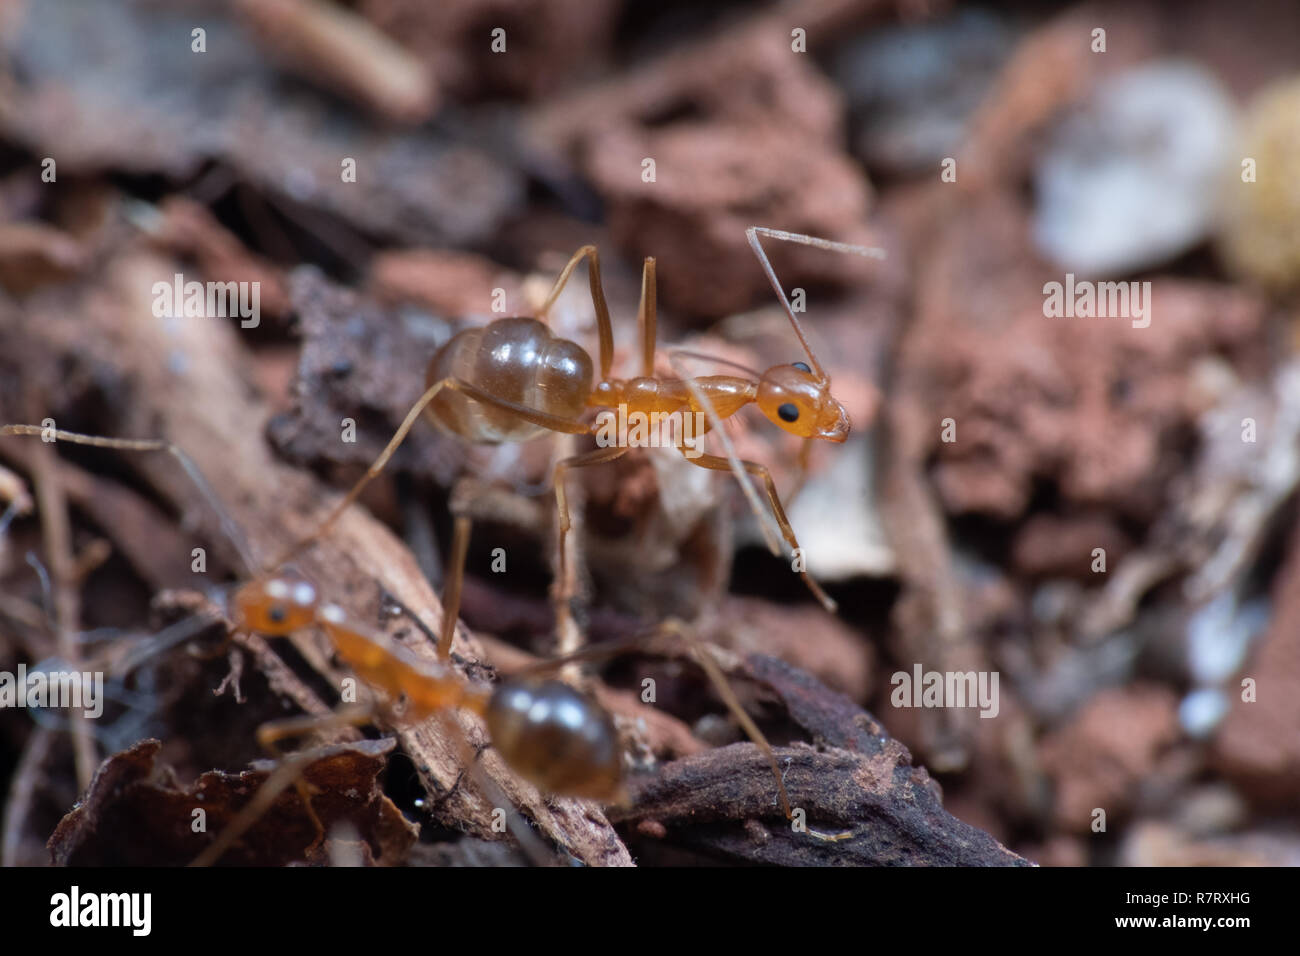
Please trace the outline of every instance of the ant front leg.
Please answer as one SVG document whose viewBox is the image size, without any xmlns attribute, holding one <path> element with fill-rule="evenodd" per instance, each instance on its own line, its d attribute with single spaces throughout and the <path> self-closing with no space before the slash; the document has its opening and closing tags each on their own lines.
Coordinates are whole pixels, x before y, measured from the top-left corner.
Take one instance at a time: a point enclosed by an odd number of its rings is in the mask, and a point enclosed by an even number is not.
<svg viewBox="0 0 1300 956">
<path fill-rule="evenodd" d="M 652 257 L 647 257 L 644 261 L 640 303 L 638 311 L 639 325 L 642 335 L 642 375 L 648 378 L 654 377 L 657 328 L 656 279 L 656 260 Z"/>
<path fill-rule="evenodd" d="M 775 518 L 783 536 L 795 553 L 796 559 L 802 559 L 802 553 L 796 536 L 779 498 L 775 484 L 767 467 L 759 463 L 738 459 L 737 463 L 746 472 L 758 478 L 762 483 Z M 729 471 L 733 468 L 730 459 L 704 453 L 694 457 L 686 455 L 683 448 L 683 458 L 700 468 L 722 471 Z M 837 607 L 836 602 L 826 594 L 805 569 L 798 571 L 810 591 L 827 610 L 833 613 Z"/>
<path fill-rule="evenodd" d="M 457 623 L 466 561 L 472 526 L 472 520 L 469 514 L 456 510 L 453 519 L 453 537 L 448 561 L 445 566 L 445 577 L 442 604 L 443 620 L 437 650 L 439 658 L 445 661 L 450 659 L 453 640 Z"/>
</svg>

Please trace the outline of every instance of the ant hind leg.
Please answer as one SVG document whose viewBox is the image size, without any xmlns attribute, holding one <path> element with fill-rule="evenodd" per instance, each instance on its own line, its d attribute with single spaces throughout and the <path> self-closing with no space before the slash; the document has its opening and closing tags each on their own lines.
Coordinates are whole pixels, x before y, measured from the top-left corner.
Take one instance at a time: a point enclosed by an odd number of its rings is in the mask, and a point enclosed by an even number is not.
<svg viewBox="0 0 1300 956">
<path fill-rule="evenodd" d="M 685 642 L 728 709 L 737 720 L 748 737 L 766 759 L 772 771 L 782 809 L 787 820 L 794 821 L 794 809 L 773 747 L 751 716 L 746 712 L 721 667 L 706 644 L 694 635 L 688 625 L 676 618 L 669 617 L 659 626 L 658 633 L 678 637 Z M 806 831 L 810 836 L 825 842 L 838 842 L 850 838 L 853 832 L 828 833 L 808 827 Z"/>
<path fill-rule="evenodd" d="M 559 651 L 566 652 L 576 649 L 577 640 L 566 640 L 564 634 L 570 621 L 569 603 L 573 597 L 575 588 L 570 572 L 567 546 L 568 534 L 572 526 L 571 516 L 564 482 L 567 472 L 571 469 L 591 466 L 616 460 L 626 454 L 629 448 L 622 446 L 609 446 L 563 459 L 555 465 L 553 473 L 557 512 L 557 542 L 558 552 L 554 596 L 557 620 L 557 630 L 560 634 Z"/>
</svg>

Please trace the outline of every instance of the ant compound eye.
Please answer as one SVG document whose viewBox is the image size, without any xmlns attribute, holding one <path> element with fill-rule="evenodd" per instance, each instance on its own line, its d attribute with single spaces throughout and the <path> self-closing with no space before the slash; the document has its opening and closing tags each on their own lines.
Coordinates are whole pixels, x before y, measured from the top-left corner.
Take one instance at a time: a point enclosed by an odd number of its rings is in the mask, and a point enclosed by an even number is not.
<svg viewBox="0 0 1300 956">
<path fill-rule="evenodd" d="M 793 363 L 793 367 L 802 371 L 806 373 L 810 373 L 811 371 L 810 367 L 803 361 Z"/>
<path fill-rule="evenodd" d="M 795 404 L 791 403 L 785 403 L 780 405 L 777 411 L 780 418 L 785 422 L 792 423 L 798 420 L 799 416 L 799 410 Z"/>
</svg>

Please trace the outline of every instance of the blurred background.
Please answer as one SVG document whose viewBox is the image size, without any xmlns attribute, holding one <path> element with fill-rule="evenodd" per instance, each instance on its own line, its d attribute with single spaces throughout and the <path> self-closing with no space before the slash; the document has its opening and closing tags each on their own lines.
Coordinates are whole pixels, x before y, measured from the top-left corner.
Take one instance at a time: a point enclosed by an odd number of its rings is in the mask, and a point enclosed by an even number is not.
<svg viewBox="0 0 1300 956">
<path fill-rule="evenodd" d="M 1288 2 L 983 3 L 853 0 L 769 3 L 590 0 L 40 0 L 0 0 L 0 421 L 41 421 L 100 434 L 167 437 L 232 463 L 216 488 L 242 524 L 301 505 L 238 449 L 268 442 L 268 462 L 340 488 L 361 473 L 421 391 L 427 358 L 458 329 L 535 309 L 575 248 L 599 245 L 622 374 L 634 375 L 641 257 L 658 258 L 660 345 L 679 344 L 761 368 L 804 357 L 744 238 L 754 224 L 884 248 L 883 262 L 769 243 L 777 275 L 806 298 L 803 322 L 855 426 L 847 444 L 816 447 L 789 512 L 812 572 L 842 606 L 830 617 L 764 545 L 733 481 L 649 452 L 574 477 L 584 514 L 576 629 L 594 643 L 676 615 L 731 651 L 778 656 L 870 711 L 941 785 L 947 811 L 1043 866 L 1300 864 L 1300 371 L 1295 356 L 1300 246 L 1300 7 Z M 189 554 L 196 534 L 213 550 L 210 578 L 227 583 L 242 569 L 189 490 L 124 456 L 60 447 L 71 528 L 59 609 L 27 553 L 49 557 L 50 530 L 30 496 L 42 455 L 9 438 L 0 443 L 0 491 L 14 518 L 0 538 L 0 670 L 56 656 L 60 626 L 104 642 L 157 632 L 186 602 L 158 596 L 194 586 Z M 473 488 L 477 523 L 461 619 L 501 653 L 553 654 L 550 468 L 565 442 L 469 449 L 420 426 L 364 500 L 437 583 L 452 487 Z M 155 735 L 182 780 L 256 757 L 251 729 L 283 706 L 249 675 L 251 706 L 211 696 L 227 665 L 185 657 L 113 687 L 113 711 L 78 756 L 56 717 L 0 711 L 0 791 L 6 795 L 5 863 L 44 862 L 44 843 L 98 759 Z M 259 320 L 154 318 L 148 290 L 171 277 L 261 283 Z M 892 674 L 924 670 L 999 673 L 1000 712 L 894 707 Z M 740 737 L 680 661 L 655 671 L 690 742 L 646 743 L 650 764 Z M 1149 282 L 1145 317 L 1049 314 L 1046 284 Z M 795 491 L 800 442 L 747 411 L 729 432 L 740 456 L 769 464 L 783 497 Z M 562 296 L 551 324 L 596 353 L 591 303 L 581 275 Z M 226 419 L 208 432 L 173 416 L 178 386 Z M 609 688 L 635 689 L 648 665 L 610 662 L 599 678 Z M 418 805 L 410 760 L 385 785 L 403 809 Z M 221 347 L 193 353 L 194 322 L 223 325 Z M 643 822 L 618 830 L 630 842 L 659 836 Z M 511 555 L 507 575 L 489 571 L 495 547 Z M 355 420 L 356 441 L 339 441 L 342 419 Z"/>
</svg>

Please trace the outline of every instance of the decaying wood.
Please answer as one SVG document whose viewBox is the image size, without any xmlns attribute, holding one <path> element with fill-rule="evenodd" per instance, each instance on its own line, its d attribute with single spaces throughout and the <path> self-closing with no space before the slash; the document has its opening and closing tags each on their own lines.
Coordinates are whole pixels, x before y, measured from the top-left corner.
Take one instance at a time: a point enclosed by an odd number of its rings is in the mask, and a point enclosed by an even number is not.
<svg viewBox="0 0 1300 956">
<path fill-rule="evenodd" d="M 252 28 L 253 35 L 264 44 L 269 54 L 304 76 L 341 91 L 392 121 L 417 124 L 430 119 L 437 107 L 439 98 L 434 78 L 427 65 L 361 17 L 338 4 L 316 0 L 236 0 L 235 10 Z"/>
<path fill-rule="evenodd" d="M 776 802 L 770 767 L 754 747 L 744 744 L 717 749 L 672 763 L 638 788 L 631 811 L 614 811 L 615 818 L 654 824 L 639 831 L 671 833 L 674 842 L 743 861 L 790 865 L 1026 865 L 1025 861 L 988 835 L 943 811 L 938 787 L 923 768 L 913 767 L 908 749 L 887 735 L 879 723 L 845 696 L 830 691 L 809 676 L 773 658 L 752 655 L 743 662 L 746 671 L 778 694 L 793 720 L 815 738 L 817 748 L 801 745 L 776 750 L 789 789 L 805 813 L 807 827 L 829 833 L 850 832 L 850 837 L 830 843 L 793 830 Z"/>
<path fill-rule="evenodd" d="M 102 763 L 84 799 L 64 818 L 48 842 L 54 862 L 59 865 L 184 865 L 193 856 L 195 809 L 203 809 L 206 832 L 219 832 L 267 779 L 271 771 L 264 767 L 237 774 L 214 771 L 203 774 L 190 789 L 183 786 L 155 760 L 161 745 L 158 740 L 144 740 Z M 379 781 L 394 741 L 380 740 L 321 748 L 304 769 L 304 778 L 316 793 L 312 804 L 328 834 L 335 833 L 334 823 L 346 820 L 359 840 L 365 862 L 399 863 L 416 840 L 418 831 L 383 793 Z M 293 790 L 283 793 L 242 844 L 229 853 L 225 863 L 244 865 L 270 865 L 297 862 L 302 849 L 315 838 L 315 828 Z M 332 841 L 327 838 L 316 854 L 328 860 Z M 148 831 L 150 839 L 140 840 L 137 834 Z"/>
</svg>

